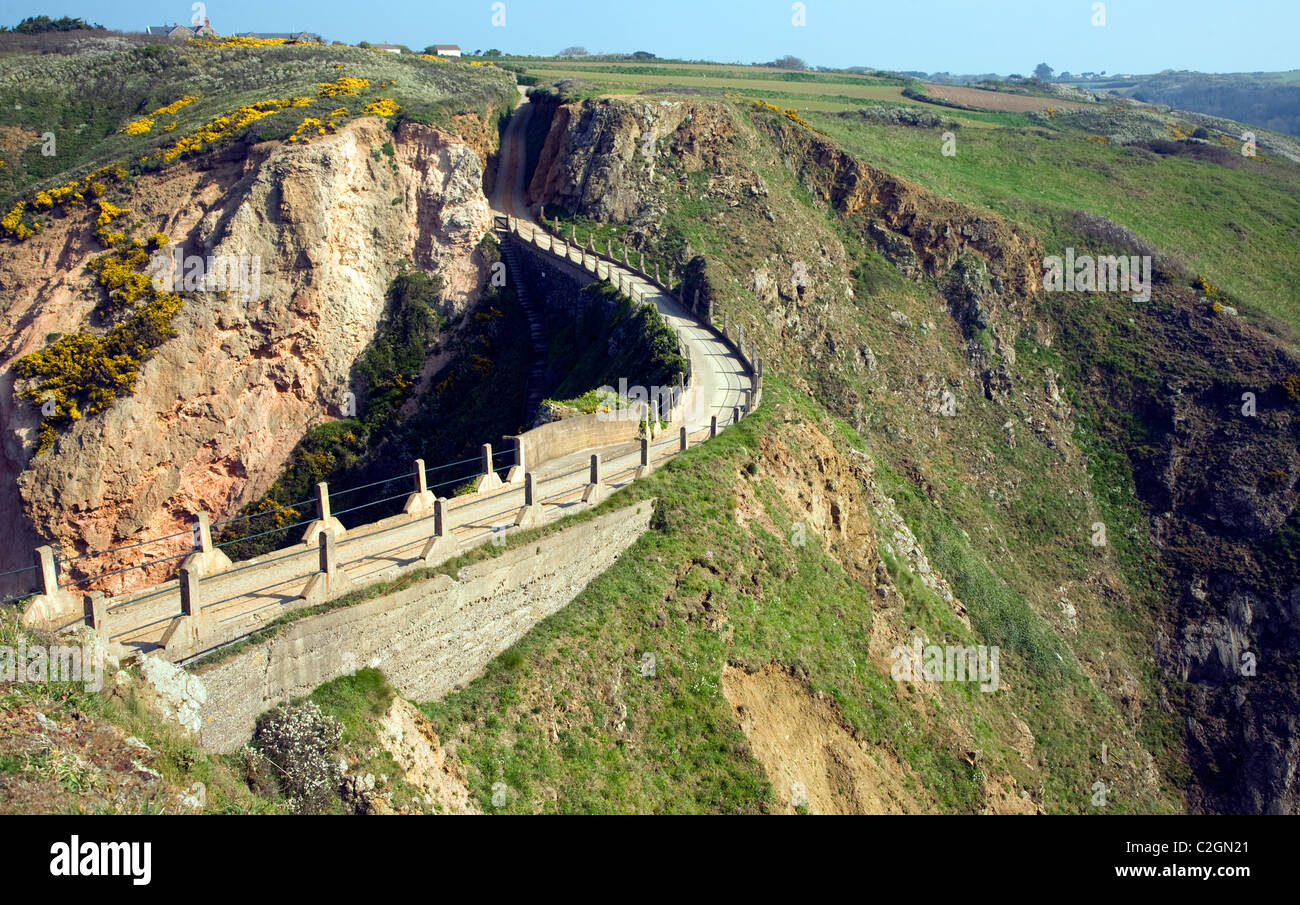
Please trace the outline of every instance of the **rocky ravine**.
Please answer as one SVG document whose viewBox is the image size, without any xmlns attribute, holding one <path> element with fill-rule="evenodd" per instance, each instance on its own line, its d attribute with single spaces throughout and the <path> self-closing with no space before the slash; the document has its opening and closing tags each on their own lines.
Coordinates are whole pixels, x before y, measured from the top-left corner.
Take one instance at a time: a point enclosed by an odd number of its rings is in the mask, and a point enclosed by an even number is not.
<svg viewBox="0 0 1300 905">
<path fill-rule="evenodd" d="M 85 214 L 68 217 L 24 243 L 0 249 L 0 329 L 10 338 L 0 355 L 0 519 L 12 541 L 0 554 L 0 570 L 27 565 L 33 544 L 49 541 L 66 556 L 186 529 L 201 509 L 221 519 L 266 492 L 306 428 L 341 411 L 353 363 L 369 342 L 383 313 L 387 287 L 403 259 L 444 274 L 450 307 L 472 304 L 481 281 L 476 247 L 491 225 L 480 154 L 454 135 L 407 122 L 391 135 L 380 120 L 367 117 L 309 145 L 270 143 L 219 152 L 137 179 L 122 205 L 131 208 L 138 236 L 160 230 L 191 253 L 260 256 L 260 297 L 247 305 L 216 292 L 190 295 L 176 321 L 177 335 L 142 367 L 136 390 L 100 415 L 78 422 L 45 454 L 33 456 L 40 414 L 15 398 L 12 364 L 45 344 L 48 333 L 75 331 L 87 322 L 100 291 L 84 267 L 101 250 Z M 82 562 L 91 575 L 130 563 L 104 557 Z M 145 548 L 154 557 L 185 550 L 189 538 Z M 106 586 L 111 591 L 148 582 L 137 570 Z"/>
</svg>

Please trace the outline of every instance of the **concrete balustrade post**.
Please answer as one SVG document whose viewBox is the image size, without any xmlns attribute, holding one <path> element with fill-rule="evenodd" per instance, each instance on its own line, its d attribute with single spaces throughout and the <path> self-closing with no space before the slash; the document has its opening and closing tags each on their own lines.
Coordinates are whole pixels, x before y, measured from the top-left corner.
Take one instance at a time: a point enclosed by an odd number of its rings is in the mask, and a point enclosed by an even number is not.
<svg viewBox="0 0 1300 905">
<path fill-rule="evenodd" d="M 710 438 L 716 438 L 718 429 L 717 418 L 716 414 L 710 418 Z"/>
<path fill-rule="evenodd" d="M 451 557 L 459 551 L 460 545 L 448 521 L 448 507 L 446 498 L 435 498 L 433 509 L 433 533 L 426 542 L 419 557 L 425 564 L 432 565 Z"/>
<path fill-rule="evenodd" d="M 200 576 L 183 565 L 179 572 L 178 579 L 181 602 L 182 623 L 185 627 L 185 640 L 196 644 L 202 643 L 207 634 L 201 599 Z"/>
<path fill-rule="evenodd" d="M 571 223 L 571 227 L 570 242 L 576 244 L 576 225 Z"/>
<path fill-rule="evenodd" d="M 646 275 L 645 264 L 645 255 L 643 250 L 640 254 L 639 262 L 638 271 L 642 276 Z"/>
<path fill-rule="evenodd" d="M 733 424 L 738 423 L 741 419 L 741 409 L 738 407 L 733 407 Z"/>
<path fill-rule="evenodd" d="M 328 482 L 319 482 L 316 486 L 316 498 L 317 518 L 308 527 L 304 535 L 303 542 L 310 546 L 316 544 L 320 534 L 326 530 L 333 530 L 339 540 L 346 535 L 346 531 L 339 520 L 331 515 Z"/>
<path fill-rule="evenodd" d="M 481 466 L 482 472 L 475 482 L 474 493 L 483 493 L 502 487 L 502 481 L 495 471 L 493 465 L 493 453 L 491 444 L 483 444 L 481 448 Z"/>
<path fill-rule="evenodd" d="M 319 569 L 308 581 L 301 595 L 306 604 L 310 606 L 318 605 L 340 595 L 352 584 L 347 575 L 339 566 L 338 557 L 338 538 L 334 530 L 324 530 L 319 536 Z"/>
<path fill-rule="evenodd" d="M 723 317 L 722 336 L 723 334 L 724 339 L 729 339 L 730 322 L 729 317 L 729 313 L 724 312 Z"/>
<path fill-rule="evenodd" d="M 432 509 L 434 496 L 428 489 L 426 467 L 423 459 L 416 459 L 414 463 L 415 488 L 413 492 L 407 499 L 404 510 L 405 514 L 409 516 L 423 515 Z"/>
<path fill-rule="evenodd" d="M 603 501 L 609 495 L 609 490 L 601 481 L 601 458 L 599 454 L 592 454 L 590 462 L 589 482 L 584 491 L 582 501 L 590 505 L 595 505 Z"/>
<path fill-rule="evenodd" d="M 607 239 L 606 257 L 611 260 L 615 259 L 612 252 L 612 239 Z"/>
<path fill-rule="evenodd" d="M 90 594 L 90 624 L 91 628 L 108 639 L 107 620 L 107 600 L 102 592 L 97 591 Z"/>
<path fill-rule="evenodd" d="M 196 515 L 194 528 L 195 540 L 195 552 L 182 561 L 182 565 L 199 575 L 205 577 L 219 573 L 228 569 L 233 565 L 225 552 L 213 546 L 209 513 L 201 512 Z"/>
<path fill-rule="evenodd" d="M 679 434 L 679 451 L 685 451 L 688 447 L 688 431 L 686 426 L 681 426 Z"/>
<path fill-rule="evenodd" d="M 40 594 L 47 596 L 53 596 L 60 592 L 58 585 L 58 569 L 54 554 L 53 548 L 47 544 L 36 548 L 36 562 L 40 575 L 41 589 Z"/>
<path fill-rule="evenodd" d="M 195 534 L 196 541 L 195 547 L 199 552 L 210 553 L 213 549 L 210 518 L 208 513 L 201 512 L 196 515 Z"/>
<path fill-rule="evenodd" d="M 752 399 L 752 390 L 746 388 L 743 392 L 743 409 L 746 415 L 751 411 L 752 407 L 751 403 Z"/>
<path fill-rule="evenodd" d="M 660 267 L 658 262 L 656 260 L 655 267 L 655 283 L 662 285 L 660 274 Z"/>
<path fill-rule="evenodd" d="M 517 513 L 513 523 L 516 528 L 529 529 L 543 525 L 545 520 L 543 510 L 537 488 L 537 482 L 534 474 L 530 472 L 525 474 L 524 481 L 524 505 Z"/>
<path fill-rule="evenodd" d="M 634 474 L 634 479 L 640 479 L 645 477 L 651 473 L 652 469 L 650 461 L 650 442 L 647 435 L 639 438 L 640 456 L 639 464 Z"/>
<path fill-rule="evenodd" d="M 755 370 L 757 379 L 761 381 L 763 374 L 763 360 L 761 357 L 756 359 L 755 364 Z"/>
<path fill-rule="evenodd" d="M 524 442 L 520 436 L 514 436 L 514 463 L 508 471 L 505 483 L 510 484 L 518 484 L 524 481 L 526 469 Z"/>
<path fill-rule="evenodd" d="M 744 356 L 744 325 L 737 325 L 737 336 L 735 344 L 737 352 L 743 359 Z"/>
<path fill-rule="evenodd" d="M 58 587 L 58 568 L 53 548 L 47 544 L 35 549 L 35 561 L 40 577 L 40 592 L 26 604 L 21 617 L 22 626 L 54 630 L 74 618 L 85 619 L 85 609 L 82 595 Z"/>
<path fill-rule="evenodd" d="M 338 571 L 338 554 L 337 541 L 332 531 L 326 531 L 321 534 L 319 548 L 319 570 L 329 581 L 333 581 Z"/>
</svg>

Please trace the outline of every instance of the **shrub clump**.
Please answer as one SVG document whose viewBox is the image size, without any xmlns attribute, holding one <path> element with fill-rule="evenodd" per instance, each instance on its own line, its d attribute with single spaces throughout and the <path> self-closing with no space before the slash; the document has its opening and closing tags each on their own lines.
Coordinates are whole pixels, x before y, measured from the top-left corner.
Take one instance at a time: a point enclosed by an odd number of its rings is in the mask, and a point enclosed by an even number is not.
<svg viewBox="0 0 1300 905">
<path fill-rule="evenodd" d="M 291 808 L 298 813 L 318 813 L 328 809 L 335 799 L 340 780 L 337 752 L 342 737 L 343 727 L 337 720 L 324 714 L 314 702 L 309 701 L 302 704 L 277 708 L 264 716 L 258 723 L 253 741 L 253 748 L 275 766 L 279 785 Z"/>
</svg>

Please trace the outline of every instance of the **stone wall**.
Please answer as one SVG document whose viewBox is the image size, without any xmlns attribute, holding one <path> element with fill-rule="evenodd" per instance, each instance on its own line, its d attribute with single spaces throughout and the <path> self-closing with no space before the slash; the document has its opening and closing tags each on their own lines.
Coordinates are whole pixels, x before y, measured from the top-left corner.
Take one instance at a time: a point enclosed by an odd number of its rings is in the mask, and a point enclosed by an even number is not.
<svg viewBox="0 0 1300 905">
<path fill-rule="evenodd" d="M 246 647 L 223 661 L 191 668 L 202 702 L 198 716 L 200 744 L 209 751 L 230 752 L 249 740 L 258 716 L 287 699 L 305 696 L 321 684 L 365 666 L 377 666 L 404 697 L 419 701 L 434 700 L 478 677 L 489 662 L 547 616 L 559 611 L 624 553 L 649 527 L 654 501 L 645 501 L 565 529 L 461 570 L 458 581 L 442 575 L 385 596 L 297 621 L 274 638 Z"/>
</svg>

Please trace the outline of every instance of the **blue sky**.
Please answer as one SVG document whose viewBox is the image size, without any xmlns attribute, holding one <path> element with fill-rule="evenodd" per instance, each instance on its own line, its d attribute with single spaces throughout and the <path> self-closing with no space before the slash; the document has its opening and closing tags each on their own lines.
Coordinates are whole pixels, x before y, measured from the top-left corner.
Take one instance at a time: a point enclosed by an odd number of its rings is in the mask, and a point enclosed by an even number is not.
<svg viewBox="0 0 1300 905">
<path fill-rule="evenodd" d="M 458 43 L 468 51 L 493 47 L 512 53 L 552 53 L 577 44 L 593 52 L 648 50 L 661 56 L 750 63 L 791 53 L 819 66 L 863 65 L 898 70 L 1027 73 L 1044 60 L 1059 71 L 1155 72 L 1165 69 L 1195 69 L 1214 72 L 1283 70 L 1300 67 L 1295 41 L 1300 32 L 1300 0 L 1106 0 L 1106 25 L 1093 26 L 1094 0 L 804 0 L 806 25 L 795 26 L 792 0 L 347 0 L 208 0 L 204 9 L 218 32 L 313 30 L 332 40 L 404 43 L 417 49 L 433 43 Z M 74 15 L 118 29 L 135 30 L 165 21 L 188 22 L 192 16 L 190 0 L 0 0 L 0 23 L 12 25 L 28 15 Z M 504 26 L 493 26 L 494 6 L 504 4 Z"/>
</svg>

